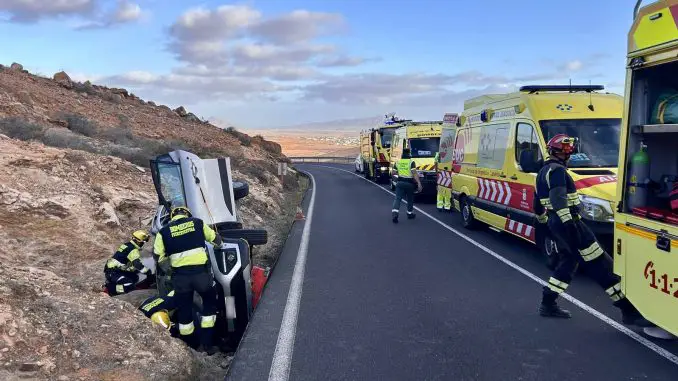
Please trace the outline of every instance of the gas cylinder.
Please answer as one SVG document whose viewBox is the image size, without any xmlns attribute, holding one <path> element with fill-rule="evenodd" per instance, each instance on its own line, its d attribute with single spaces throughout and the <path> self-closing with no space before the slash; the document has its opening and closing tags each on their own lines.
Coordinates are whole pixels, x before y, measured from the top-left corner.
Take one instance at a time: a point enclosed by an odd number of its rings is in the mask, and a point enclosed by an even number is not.
<svg viewBox="0 0 678 381">
<path fill-rule="evenodd" d="M 627 201 L 629 209 L 632 209 L 636 207 L 643 207 L 647 206 L 648 186 L 650 179 L 650 158 L 647 152 L 647 147 L 642 141 L 640 144 L 640 148 L 632 157 L 629 171 L 627 175 L 628 180 L 627 185 Z"/>
</svg>

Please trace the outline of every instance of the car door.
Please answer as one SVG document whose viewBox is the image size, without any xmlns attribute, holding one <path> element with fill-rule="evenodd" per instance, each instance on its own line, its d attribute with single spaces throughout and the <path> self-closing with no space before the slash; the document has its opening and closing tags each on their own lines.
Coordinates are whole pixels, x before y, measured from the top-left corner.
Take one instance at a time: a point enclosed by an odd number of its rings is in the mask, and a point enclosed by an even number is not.
<svg viewBox="0 0 678 381">
<path fill-rule="evenodd" d="M 526 151 L 532 156 L 536 162 L 543 160 L 540 138 L 534 126 L 531 121 L 518 121 L 514 128 L 512 153 L 507 160 L 507 172 L 510 189 L 510 195 L 507 203 L 508 213 L 506 230 L 534 242 L 534 229 L 532 225 L 534 219 L 533 202 L 535 194 L 536 173 L 530 171 L 521 167 L 520 162 L 521 155 Z"/>
</svg>

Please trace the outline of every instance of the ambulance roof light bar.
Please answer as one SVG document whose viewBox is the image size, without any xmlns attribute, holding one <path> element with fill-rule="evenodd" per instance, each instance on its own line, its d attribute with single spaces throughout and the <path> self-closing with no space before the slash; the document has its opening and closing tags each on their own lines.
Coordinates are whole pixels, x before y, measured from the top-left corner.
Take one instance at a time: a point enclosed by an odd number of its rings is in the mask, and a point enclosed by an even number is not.
<svg viewBox="0 0 678 381">
<path fill-rule="evenodd" d="M 542 91 L 545 92 L 549 91 L 554 92 L 572 92 L 583 91 L 588 92 L 605 90 L 603 85 L 530 85 L 520 87 L 519 91 L 533 93 Z"/>
</svg>

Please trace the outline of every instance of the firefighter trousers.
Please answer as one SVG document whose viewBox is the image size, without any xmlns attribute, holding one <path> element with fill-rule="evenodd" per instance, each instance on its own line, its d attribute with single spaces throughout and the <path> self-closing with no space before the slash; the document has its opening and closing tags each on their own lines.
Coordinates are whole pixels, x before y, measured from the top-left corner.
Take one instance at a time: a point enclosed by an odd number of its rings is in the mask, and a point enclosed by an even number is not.
<svg viewBox="0 0 678 381">
<path fill-rule="evenodd" d="M 202 300 L 202 314 L 200 322 L 200 343 L 205 347 L 210 347 L 213 343 L 213 332 L 216 320 L 216 302 L 217 296 L 212 275 L 208 270 L 192 273 L 173 273 L 172 278 L 175 295 L 177 311 L 177 317 L 179 328 L 180 337 L 187 342 L 192 341 L 192 336 L 195 330 L 194 319 L 193 302 L 194 292 L 198 293 Z"/>
<path fill-rule="evenodd" d="M 125 294 L 135 289 L 137 283 L 139 279 L 138 274 L 134 272 L 115 270 L 105 271 L 106 283 L 106 288 L 110 296 Z"/>
<path fill-rule="evenodd" d="M 575 220 L 576 228 L 578 237 L 569 237 L 563 224 L 555 214 L 549 217 L 548 225 L 551 233 L 551 237 L 555 240 L 560 258 L 557 266 L 543 289 L 543 295 L 542 304 L 553 304 L 559 295 L 565 291 L 571 282 L 578 265 L 582 265 L 590 276 L 601 286 L 616 305 L 621 303 L 622 299 L 626 301 L 621 289 L 620 277 L 613 273 L 613 261 L 609 254 L 604 251 L 597 241 L 592 231 L 580 220 Z"/>
<path fill-rule="evenodd" d="M 405 181 L 399 180 L 396 184 L 395 198 L 392 209 L 392 213 L 399 214 L 400 207 L 402 199 L 405 198 L 407 203 L 407 214 L 413 214 L 414 202 L 414 193 L 416 189 L 416 186 L 413 181 Z"/>
<path fill-rule="evenodd" d="M 437 209 L 441 210 L 442 208 L 446 211 L 451 211 L 451 189 L 443 186 L 437 185 Z"/>
</svg>

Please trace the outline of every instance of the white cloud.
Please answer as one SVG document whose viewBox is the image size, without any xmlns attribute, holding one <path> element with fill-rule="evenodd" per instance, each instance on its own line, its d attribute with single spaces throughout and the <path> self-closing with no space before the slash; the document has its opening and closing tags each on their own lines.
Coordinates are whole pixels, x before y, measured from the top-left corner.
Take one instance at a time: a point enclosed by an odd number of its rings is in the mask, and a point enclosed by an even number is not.
<svg viewBox="0 0 678 381">
<path fill-rule="evenodd" d="M 240 32 L 260 19 L 261 13 L 257 10 L 245 5 L 223 5 L 214 10 L 210 10 L 202 8 L 195 8 L 188 11 L 179 17 L 177 21 L 171 26 L 170 33 L 173 37 L 181 42 L 190 43 L 201 41 L 220 41 L 233 36 Z"/>
<path fill-rule="evenodd" d="M 141 18 L 142 14 L 141 7 L 137 4 L 132 3 L 128 1 L 118 1 L 118 7 L 114 13 L 113 20 L 119 23 L 123 23 L 135 21 Z"/>
<path fill-rule="evenodd" d="M 266 20 L 254 25 L 251 29 L 252 34 L 267 41 L 280 44 L 290 44 L 310 41 L 321 35 L 334 33 L 340 29 L 344 24 L 344 20 L 342 16 L 338 14 L 319 12 L 312 12 L 305 10 L 296 10 L 296 11 Z"/>
<path fill-rule="evenodd" d="M 141 19 L 143 12 L 139 5 L 125 0 L 118 0 L 115 9 L 108 12 L 104 12 L 96 16 L 95 21 L 88 21 L 75 29 L 81 30 L 100 29 L 109 28 L 121 24 L 131 23 Z"/>
<path fill-rule="evenodd" d="M 94 10 L 96 4 L 96 0 L 0 0 L 0 12 L 4 12 L 10 15 L 10 21 L 17 22 L 35 22 L 45 18 L 51 18 L 65 16 L 81 16 L 89 14 Z"/>
</svg>

